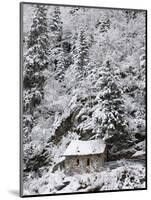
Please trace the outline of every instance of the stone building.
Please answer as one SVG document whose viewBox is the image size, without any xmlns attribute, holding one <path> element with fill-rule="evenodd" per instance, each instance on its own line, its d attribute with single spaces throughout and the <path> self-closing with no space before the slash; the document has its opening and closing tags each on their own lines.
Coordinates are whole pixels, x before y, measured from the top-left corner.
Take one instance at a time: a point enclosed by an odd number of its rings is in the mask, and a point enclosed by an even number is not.
<svg viewBox="0 0 151 200">
<path fill-rule="evenodd" d="M 96 139 L 98 140 L 81 141 L 83 140 L 72 140 L 65 151 L 63 156 L 65 157 L 64 164 L 65 172 L 68 174 L 78 173 L 79 174 L 93 172 L 98 172 L 102 170 L 104 163 L 106 159 L 107 154 L 107 150 L 106 145 L 104 141 L 100 139 Z"/>
</svg>

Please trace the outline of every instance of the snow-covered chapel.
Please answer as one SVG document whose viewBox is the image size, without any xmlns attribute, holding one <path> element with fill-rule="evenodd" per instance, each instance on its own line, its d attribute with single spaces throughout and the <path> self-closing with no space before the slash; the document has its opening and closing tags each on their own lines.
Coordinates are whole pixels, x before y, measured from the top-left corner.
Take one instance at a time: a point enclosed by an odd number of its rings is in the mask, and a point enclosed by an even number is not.
<svg viewBox="0 0 151 200">
<path fill-rule="evenodd" d="M 101 171 L 102 169 L 107 156 L 107 150 L 106 145 L 104 141 L 100 139 L 98 139 L 94 140 L 85 141 L 79 140 L 72 140 L 64 153 L 65 160 L 64 162 L 65 172 L 70 174 L 77 173 L 81 174 L 82 173 L 97 172 Z"/>
</svg>

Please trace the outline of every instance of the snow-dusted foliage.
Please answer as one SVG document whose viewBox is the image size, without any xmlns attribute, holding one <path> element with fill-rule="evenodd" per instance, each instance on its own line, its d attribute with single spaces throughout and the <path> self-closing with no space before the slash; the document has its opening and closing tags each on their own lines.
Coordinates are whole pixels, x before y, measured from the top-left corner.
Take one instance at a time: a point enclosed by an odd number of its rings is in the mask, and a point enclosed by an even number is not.
<svg viewBox="0 0 151 200">
<path fill-rule="evenodd" d="M 23 65 L 23 134 L 23 171 L 24 179 L 23 190 L 26 195 L 40 194 L 100 191 L 145 188 L 146 184 L 145 169 L 144 163 L 146 146 L 146 64 L 145 21 L 146 15 L 145 11 L 106 9 L 37 5 L 23 4 L 24 13 L 23 20 L 24 18 L 23 36 L 24 40 Z M 79 139 L 82 140 L 102 139 L 107 145 L 107 161 L 102 171 L 98 172 L 94 171 L 87 174 L 78 174 L 76 173 L 72 176 L 66 173 L 64 161 L 65 160 L 64 153 L 71 141 Z"/>
<path fill-rule="evenodd" d="M 62 25 L 61 14 L 59 6 L 55 6 L 50 14 L 49 27 L 49 31 L 50 29 L 49 33 L 51 40 L 51 41 L 53 44 L 54 45 L 58 44 L 56 43 L 60 41 L 61 41 L 62 35 Z"/>
<path fill-rule="evenodd" d="M 33 172 L 29 174 L 29 178 L 27 182 L 25 183 L 24 188 L 24 194 L 26 195 L 35 194 L 33 195 L 44 194 L 69 193 L 84 192 L 90 192 L 114 190 L 127 190 L 125 189 L 131 190 L 135 188 L 136 189 L 140 188 L 140 189 L 145 187 L 145 168 L 142 164 L 136 163 L 130 163 L 124 164 L 122 163 L 117 165 L 115 169 L 110 169 L 110 167 L 106 168 L 105 167 L 103 172 L 97 173 L 87 173 L 81 175 L 77 174 L 73 176 L 67 176 L 62 172 L 60 171 L 53 173 L 49 170 L 43 171 L 43 177 L 36 177 L 33 181 L 32 178 L 36 176 Z M 110 163 L 107 164 L 110 165 Z"/>
</svg>

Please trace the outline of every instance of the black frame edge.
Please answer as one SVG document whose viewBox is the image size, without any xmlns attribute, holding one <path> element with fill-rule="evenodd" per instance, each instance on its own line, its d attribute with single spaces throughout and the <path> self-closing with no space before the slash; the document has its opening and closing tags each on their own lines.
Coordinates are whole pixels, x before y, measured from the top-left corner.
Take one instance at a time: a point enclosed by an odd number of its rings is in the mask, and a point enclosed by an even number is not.
<svg viewBox="0 0 151 200">
<path fill-rule="evenodd" d="M 19 116 L 20 125 L 19 123 L 20 134 L 19 139 L 20 139 L 19 152 L 20 150 L 19 155 L 19 168 L 20 174 L 19 181 L 20 179 L 19 184 L 19 196 L 22 197 L 23 197 L 23 169 L 22 165 L 23 153 L 23 148 L 22 144 L 23 140 L 22 135 L 22 91 L 23 93 L 22 84 L 22 76 L 23 58 L 22 60 L 23 52 L 23 4 L 25 3 L 21 2 L 19 4 L 19 17 L 20 15 L 19 24 L 20 24 L 19 27 L 20 38 L 19 47 L 20 48 L 19 53 L 20 55 L 19 60 L 20 58 L 19 63 L 20 63 L 19 70 L 19 80 L 20 78 L 19 87 L 19 97 L 20 105 L 19 103 L 20 107 L 19 114 L 20 118 Z"/>
</svg>

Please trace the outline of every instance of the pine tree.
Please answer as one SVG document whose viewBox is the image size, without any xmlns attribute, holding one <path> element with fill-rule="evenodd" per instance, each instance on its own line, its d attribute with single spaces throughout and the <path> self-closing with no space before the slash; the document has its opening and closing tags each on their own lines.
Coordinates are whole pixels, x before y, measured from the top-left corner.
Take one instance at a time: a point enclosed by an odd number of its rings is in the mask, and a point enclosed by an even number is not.
<svg viewBox="0 0 151 200">
<path fill-rule="evenodd" d="M 78 37 L 78 33 L 76 32 L 72 34 L 71 41 L 71 49 L 72 61 L 72 65 L 74 62 L 74 56 L 76 53 L 76 42 Z"/>
<path fill-rule="evenodd" d="M 44 84 L 46 80 L 46 72 L 48 67 L 49 61 L 49 39 L 48 35 L 47 14 L 47 10 L 46 6 L 38 5 L 35 11 L 35 16 L 33 20 L 33 23 L 30 30 L 27 42 L 27 52 L 25 55 L 24 65 L 23 84 L 24 89 L 23 100 L 23 134 L 24 140 L 23 138 L 24 144 L 24 161 L 25 171 L 38 171 L 40 167 L 45 165 L 49 162 L 47 159 L 48 154 L 47 153 L 47 149 L 46 151 L 41 144 L 41 148 L 39 153 L 38 151 L 36 142 L 32 138 L 32 133 L 33 127 L 37 126 L 37 118 L 34 113 L 37 112 L 37 108 L 40 104 L 44 96 Z M 38 144 L 40 146 L 40 140 Z"/>
<path fill-rule="evenodd" d="M 81 66 L 85 66 L 88 62 L 88 44 L 86 38 L 84 29 L 81 27 L 79 31 L 79 32 L 76 44 L 76 53 L 74 57 L 75 59 L 75 64 L 78 64 L 76 65 L 83 67 Z"/>
<path fill-rule="evenodd" d="M 24 72 L 23 85 L 25 90 L 29 92 L 26 95 L 24 100 L 26 100 L 28 95 L 28 104 L 29 104 L 28 108 L 35 107 L 37 103 L 38 104 L 39 104 L 43 95 L 43 85 L 45 81 L 44 70 L 47 69 L 49 61 L 48 54 L 49 43 L 47 27 L 47 20 L 46 16 L 47 14 L 47 10 L 45 6 L 38 5 L 36 9 L 35 17 L 34 17 L 33 21 L 27 42 L 27 52 L 25 56 L 24 67 Z M 25 111 L 27 107 L 28 106 L 25 106 Z"/>
<path fill-rule="evenodd" d="M 62 25 L 60 8 L 57 6 L 55 6 L 52 13 L 52 16 L 50 24 L 50 38 L 53 44 L 54 45 L 55 45 L 62 40 Z"/>
<path fill-rule="evenodd" d="M 49 36 L 50 36 L 51 47 L 50 54 L 51 62 L 54 74 L 55 79 L 61 82 L 64 80 L 65 66 L 65 55 L 60 43 L 62 39 L 62 26 L 61 15 L 60 8 L 57 6 L 55 6 L 51 14 L 51 18 L 49 28 L 50 26 L 50 32 Z"/>
<path fill-rule="evenodd" d="M 76 77 L 78 81 L 83 79 L 85 77 L 86 73 L 85 67 L 88 63 L 88 54 L 89 46 L 88 41 L 87 41 L 85 32 L 83 28 L 84 27 L 80 27 L 78 34 L 77 32 L 73 37 L 74 41 L 71 43 L 73 43 L 72 50 L 71 54 L 72 54 L 73 61 L 73 65 L 72 67 L 74 70 L 75 77 Z"/>
<path fill-rule="evenodd" d="M 45 81 L 46 77 L 45 79 L 44 71 L 47 67 L 49 62 L 48 55 L 48 50 L 49 44 L 47 26 L 47 20 L 46 16 L 47 14 L 47 10 L 45 6 L 38 5 L 35 11 L 35 16 L 33 20 L 33 23 L 31 27 L 27 41 L 27 52 L 25 55 L 24 63 L 23 82 L 24 91 L 23 98 L 23 111 L 24 115 L 23 119 L 23 123 L 24 141 L 30 140 L 30 133 L 34 125 L 34 123 L 33 112 L 37 105 L 39 105 L 43 97 L 43 85 Z"/>
<path fill-rule="evenodd" d="M 62 82 L 64 80 L 64 76 L 66 68 L 65 58 L 65 54 L 62 48 L 60 47 L 58 47 L 52 50 L 52 59 L 54 74 L 55 79 L 59 81 L 60 82 Z"/>
<path fill-rule="evenodd" d="M 115 134 L 122 133 L 124 133 L 127 126 L 127 123 L 125 119 L 126 113 L 124 102 L 122 96 L 122 90 L 119 83 L 119 78 L 118 69 L 115 64 L 113 60 L 109 58 L 105 62 L 100 68 L 99 77 L 96 83 L 96 87 L 97 86 L 99 90 L 96 100 L 98 104 L 96 111 L 94 112 L 94 116 L 96 116 L 97 132 L 99 134 L 101 134 L 101 137 L 106 136 L 111 136 Z"/>
</svg>

